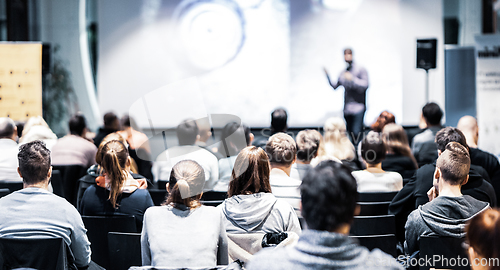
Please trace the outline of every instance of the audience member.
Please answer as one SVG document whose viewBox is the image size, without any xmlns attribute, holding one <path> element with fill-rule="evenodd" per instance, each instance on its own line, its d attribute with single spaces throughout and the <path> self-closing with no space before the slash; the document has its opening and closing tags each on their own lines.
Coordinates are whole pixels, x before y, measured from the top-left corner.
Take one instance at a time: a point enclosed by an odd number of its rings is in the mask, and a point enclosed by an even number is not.
<svg viewBox="0 0 500 270">
<path fill-rule="evenodd" d="M 237 156 L 242 149 L 246 147 L 251 145 L 254 138 L 253 134 L 250 131 L 249 127 L 245 125 L 241 125 L 235 122 L 230 122 L 224 127 L 222 131 L 221 144 L 225 150 L 224 153 L 229 156 L 219 160 L 219 180 L 213 190 L 227 192 L 229 183 L 231 179 L 231 175 L 234 165 Z"/>
<path fill-rule="evenodd" d="M 153 166 L 155 181 L 160 180 L 166 180 L 170 179 L 171 170 L 174 165 L 180 161 L 185 160 L 194 160 L 203 167 L 205 175 L 206 182 L 204 186 L 205 190 L 211 190 L 217 183 L 219 176 L 218 162 L 217 157 L 207 150 L 195 145 L 195 143 L 199 135 L 197 124 L 194 120 L 189 119 L 181 122 L 176 129 L 179 145 L 167 149 L 158 156 L 154 165 Z"/>
<path fill-rule="evenodd" d="M 436 145 L 434 141 L 437 133 L 442 127 L 440 123 L 443 115 L 443 112 L 437 103 L 432 102 L 426 104 L 422 109 L 422 117 L 425 122 L 426 128 L 423 132 L 414 136 L 412 144 L 412 152 L 418 163 L 419 167 L 424 165 L 433 163 L 437 157 L 437 150 Z"/>
<path fill-rule="evenodd" d="M 266 249 L 256 254 L 248 264 L 247 270 L 274 269 L 403 269 L 401 265 L 393 258 L 377 249 L 370 251 L 366 248 L 359 245 L 356 240 L 349 237 L 350 225 L 356 212 L 360 209 L 356 207 L 358 195 L 356 181 L 352 176 L 348 167 L 333 161 L 323 161 L 308 172 L 304 178 L 300 187 L 302 198 L 302 212 L 308 229 L 303 231 L 296 246 L 272 249 Z"/>
<path fill-rule="evenodd" d="M 66 200 L 49 192 L 48 187 L 52 171 L 51 164 L 50 152 L 41 141 L 33 141 L 20 146 L 20 150 L 18 155 L 19 163 L 18 171 L 23 180 L 24 188 L 0 199 L 0 237 L 5 238 L 43 237 L 48 238 L 61 237 L 66 242 L 74 256 L 76 267 L 87 267 L 91 262 L 91 253 L 90 244 L 87 238 L 85 227 L 78 211 Z"/>
<path fill-rule="evenodd" d="M 211 127 L 208 117 L 205 118 L 197 119 L 196 122 L 199 129 L 199 136 L 195 144 L 199 146 L 208 150 L 210 150 L 206 148 L 208 147 L 207 142 L 212 136 Z"/>
<path fill-rule="evenodd" d="M 300 234 L 301 230 L 298 218 L 292 207 L 286 202 L 276 198 L 271 192 L 271 186 L 269 182 L 270 168 L 269 160 L 267 154 L 260 148 L 254 146 L 250 146 L 243 149 L 238 155 L 233 169 L 231 182 L 229 184 L 228 197 L 218 208 L 223 212 L 225 226 L 229 242 L 229 253 L 231 261 L 238 259 L 245 261 L 255 253 L 255 248 L 260 247 L 264 235 L 268 233 L 281 233 L 285 232 L 289 233 L 289 238 L 292 233 Z"/>
<path fill-rule="evenodd" d="M 87 131 L 86 121 L 84 116 L 80 114 L 75 114 L 69 121 L 69 128 L 70 134 L 59 139 L 53 147 L 51 156 L 53 165 L 78 165 L 87 168 L 95 164 L 95 157 L 97 150 L 96 146 L 84 138 Z"/>
<path fill-rule="evenodd" d="M 270 129 L 271 133 L 268 135 L 269 137 L 277 133 L 281 132 L 286 133 L 288 129 L 287 121 L 288 117 L 286 110 L 282 108 L 278 108 L 271 113 L 271 125 Z M 267 135 L 266 137 L 256 139 L 253 143 L 253 145 L 261 148 L 264 149 L 268 139 Z M 264 134 L 262 135 L 266 135 L 268 134 Z"/>
<path fill-rule="evenodd" d="M 355 150 L 353 145 L 349 139 L 346 132 L 346 128 L 344 120 L 338 117 L 333 117 L 328 119 L 325 123 L 324 128 L 324 142 L 320 148 L 318 157 L 312 161 L 313 166 L 317 164 L 323 160 L 331 159 L 337 161 L 353 161 L 355 158 Z"/>
<path fill-rule="evenodd" d="M 380 134 L 373 131 L 370 131 L 361 143 L 361 156 L 366 166 L 365 170 L 352 172 L 352 174 L 357 181 L 358 192 L 384 192 L 399 191 L 403 186 L 403 180 L 401 175 L 396 172 L 384 171 L 382 168 L 382 162 L 386 156 L 386 146 Z"/>
<path fill-rule="evenodd" d="M 17 156 L 19 149 L 17 142 L 17 128 L 14 121 L 12 119 L 5 117 L 0 117 L 0 152 L 2 153 L 0 156 L 0 182 L 22 182 L 22 179 L 17 172 L 18 164 L 18 160 Z"/>
<path fill-rule="evenodd" d="M 436 163 L 425 165 L 419 168 L 409 181 L 395 197 L 389 207 L 389 213 L 396 216 L 396 225 L 398 240 L 404 240 L 404 228 L 408 215 L 420 205 L 426 204 L 429 200 L 427 193 L 433 186 L 434 173 L 436 169 Z M 481 167 L 472 164 L 470 167 L 468 182 L 463 184 L 461 192 L 474 198 L 489 203 L 493 206 L 497 205 L 495 192 L 490 183 L 486 181 L 480 173 Z M 468 148 L 462 131 L 452 127 L 445 127 L 436 134 L 436 142 L 438 149 L 438 154 L 444 152 L 446 145 L 451 142 L 457 142 Z"/>
<path fill-rule="evenodd" d="M 465 228 L 466 222 L 479 213 L 489 208 L 489 203 L 478 200 L 468 195 L 463 195 L 460 188 L 467 183 L 469 177 L 468 175 L 470 168 L 470 158 L 468 148 L 457 142 L 451 142 L 446 145 L 445 150 L 441 152 L 436 163 L 436 169 L 434 173 L 433 187 L 428 191 L 429 202 L 419 207 L 411 213 L 405 226 L 405 250 L 407 254 L 412 254 L 419 250 L 419 241 L 421 236 L 426 235 L 435 235 L 449 237 L 461 238 L 465 237 Z"/>
<path fill-rule="evenodd" d="M 23 127 L 22 135 L 19 140 L 19 144 L 21 145 L 32 141 L 39 140 L 43 141 L 48 149 L 51 150 L 53 146 L 57 143 L 57 136 L 52 131 L 48 125 L 40 115 L 35 117 L 30 117 Z"/>
<path fill-rule="evenodd" d="M 134 179 L 130 173 L 130 158 L 126 146 L 120 141 L 113 140 L 108 142 L 99 149 L 99 154 L 96 158 L 98 163 L 103 170 L 104 182 L 104 187 L 93 185 L 87 188 L 82 198 L 79 208 L 80 213 L 87 216 L 104 215 L 110 215 L 116 213 L 134 215 L 139 231 L 142 227 L 143 215 L 147 208 L 154 205 L 151 197 L 149 193 L 146 189 L 140 189 L 141 183 Z"/>
<path fill-rule="evenodd" d="M 402 126 L 395 124 L 387 124 L 383 130 L 383 137 L 386 147 L 387 153 L 385 158 L 382 162 L 382 169 L 385 170 L 398 172 L 405 179 L 410 178 L 418 168 L 416 160 L 411 152 L 406 133 Z"/>
<path fill-rule="evenodd" d="M 163 206 L 149 208 L 144 217 L 144 225 L 141 237 L 142 264 L 158 267 L 181 268 L 210 268 L 220 265 L 228 265 L 228 244 L 223 220 L 220 210 L 213 207 L 201 205 L 200 200 L 205 182 L 204 170 L 199 164 L 191 160 L 185 160 L 179 162 L 173 167 L 168 185 L 169 195 Z"/>
<path fill-rule="evenodd" d="M 296 161 L 297 145 L 292 137 L 284 133 L 277 133 L 270 137 L 266 145 L 265 150 L 269 158 L 271 167 L 270 178 L 270 183 L 273 195 L 289 203 L 294 209 L 300 218 L 300 193 L 299 188 L 301 181 L 290 177 L 292 164 Z"/>
<path fill-rule="evenodd" d="M 117 115 L 112 112 L 108 112 L 103 116 L 104 127 L 100 128 L 99 128 L 98 132 L 93 140 L 96 147 L 100 147 L 99 146 L 103 138 L 109 134 L 120 130 L 120 123 L 118 118 Z"/>
<path fill-rule="evenodd" d="M 391 113 L 387 111 L 383 111 L 378 117 L 375 122 L 371 125 L 371 129 L 376 132 L 382 132 L 382 131 L 387 124 L 395 123 L 395 116 Z"/>
<path fill-rule="evenodd" d="M 497 209 L 487 209 L 472 218 L 466 228 L 466 240 L 469 246 L 467 250 L 469 255 L 469 261 L 472 267 L 472 270 L 500 270 L 500 211 Z"/>
<path fill-rule="evenodd" d="M 483 167 L 489 175 L 490 181 L 496 192 L 497 199 L 500 198 L 500 164 L 497 158 L 492 154 L 484 151 L 478 148 L 478 140 L 479 130 L 478 126 L 477 121 L 474 117 L 470 116 L 463 116 L 459 121 L 457 125 L 458 129 L 463 132 L 464 136 L 466 137 L 466 141 L 469 147 L 471 162 L 471 164 L 477 165 Z"/>
<path fill-rule="evenodd" d="M 312 167 L 311 160 L 317 156 L 320 145 L 322 141 L 322 137 L 320 133 L 316 130 L 308 129 L 299 132 L 295 138 L 297 147 L 297 157 L 296 162 L 292 165 L 290 174 L 290 178 L 302 180 L 307 171 Z"/>
<path fill-rule="evenodd" d="M 153 180 L 153 176 L 151 170 L 152 166 L 151 157 L 151 151 L 149 143 L 149 138 L 143 133 L 134 129 L 138 125 L 133 124 L 133 119 L 128 115 L 124 115 L 121 119 L 121 130 L 117 133 L 124 137 L 128 144 L 129 151 L 130 157 L 134 160 L 137 165 L 137 173 L 142 175 L 148 179 Z"/>
</svg>

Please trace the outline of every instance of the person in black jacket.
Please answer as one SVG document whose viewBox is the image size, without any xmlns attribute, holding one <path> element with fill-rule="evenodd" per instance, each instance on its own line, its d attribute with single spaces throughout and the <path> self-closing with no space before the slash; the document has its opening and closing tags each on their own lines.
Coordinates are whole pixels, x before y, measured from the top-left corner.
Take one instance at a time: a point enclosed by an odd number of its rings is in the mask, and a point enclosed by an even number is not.
<svg viewBox="0 0 500 270">
<path fill-rule="evenodd" d="M 389 214 L 396 215 L 396 228 L 398 240 L 404 240 L 404 228 L 408 215 L 419 206 L 429 202 L 427 193 L 433 186 L 433 177 L 436 167 L 436 163 L 425 165 L 418 169 L 411 179 L 395 197 L 389 206 Z M 492 186 L 485 178 L 489 180 L 488 176 L 480 166 L 471 165 L 469 173 L 469 180 L 466 184 L 462 186 L 462 193 L 482 201 L 488 202 L 492 206 L 496 206 L 496 197 L 495 192 Z M 436 135 L 436 142 L 438 149 L 438 155 L 445 150 L 446 145 L 450 142 L 457 142 L 468 148 L 465 137 L 461 131 L 456 128 L 451 127 L 447 127 L 440 130 Z"/>
</svg>

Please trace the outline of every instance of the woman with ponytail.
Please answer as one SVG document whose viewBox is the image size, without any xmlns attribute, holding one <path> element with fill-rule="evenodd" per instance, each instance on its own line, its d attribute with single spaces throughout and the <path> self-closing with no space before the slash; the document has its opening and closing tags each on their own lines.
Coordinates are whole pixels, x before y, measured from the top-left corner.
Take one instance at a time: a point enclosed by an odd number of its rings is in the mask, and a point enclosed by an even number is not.
<svg viewBox="0 0 500 270">
<path fill-rule="evenodd" d="M 111 140 L 100 147 L 96 160 L 103 172 L 104 180 L 104 184 L 90 186 L 83 195 L 79 210 L 82 215 L 111 215 L 116 213 L 134 215 L 137 223 L 137 227 L 140 232 L 143 218 L 146 209 L 154 205 L 151 197 L 149 193 L 146 189 L 141 189 L 141 183 L 132 177 L 130 173 L 130 167 L 131 163 L 126 146 L 121 142 L 117 140 Z"/>
<path fill-rule="evenodd" d="M 144 224 L 141 237 L 142 264 L 158 267 L 175 268 L 212 268 L 218 265 L 228 265 L 228 253 L 227 238 L 221 213 L 214 207 L 201 205 L 200 201 L 205 183 L 205 176 L 203 168 L 196 162 L 191 160 L 185 160 L 176 164 L 172 169 L 167 187 L 169 195 L 165 203 L 161 206 L 148 208 L 144 217 Z"/>
</svg>

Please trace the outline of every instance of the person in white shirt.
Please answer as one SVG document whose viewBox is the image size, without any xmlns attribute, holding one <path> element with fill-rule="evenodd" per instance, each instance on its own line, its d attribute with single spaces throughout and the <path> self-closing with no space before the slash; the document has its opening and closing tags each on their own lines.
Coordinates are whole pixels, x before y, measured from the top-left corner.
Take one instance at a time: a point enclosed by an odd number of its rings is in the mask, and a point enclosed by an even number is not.
<svg viewBox="0 0 500 270">
<path fill-rule="evenodd" d="M 0 153 L 2 153 L 0 156 L 0 182 L 7 182 L 11 183 L 16 182 L 20 183 L 22 180 L 17 172 L 18 162 L 17 156 L 19 151 L 18 145 L 16 141 L 17 137 L 17 128 L 14 121 L 7 117 L 0 117 Z"/>
<path fill-rule="evenodd" d="M 209 151 L 198 146 L 195 143 L 199 135 L 199 131 L 195 120 L 188 119 L 181 122 L 176 129 L 179 146 L 170 147 L 157 156 L 154 166 L 153 164 L 153 172 L 156 183 L 159 180 L 169 180 L 172 169 L 174 165 L 183 160 L 192 160 L 201 165 L 204 170 L 206 183 L 205 184 L 204 191 L 212 190 L 218 181 L 219 175 L 218 161 L 216 156 Z"/>
<path fill-rule="evenodd" d="M 399 191 L 403 186 L 403 181 L 402 177 L 399 173 L 384 171 L 381 165 L 386 155 L 386 146 L 379 133 L 371 131 L 363 140 L 361 144 L 361 156 L 366 165 L 366 169 L 361 171 L 355 171 L 351 173 L 357 181 L 358 187 L 358 192 L 384 192 Z"/>
<path fill-rule="evenodd" d="M 277 133 L 270 137 L 266 145 L 265 150 L 269 158 L 271 168 L 270 177 L 270 181 L 272 192 L 277 198 L 287 201 L 294 209 L 298 217 L 301 217 L 300 204 L 300 194 L 299 187 L 302 181 L 290 177 L 291 168 L 296 159 L 297 148 L 296 143 L 292 137 L 284 133 Z"/>
</svg>

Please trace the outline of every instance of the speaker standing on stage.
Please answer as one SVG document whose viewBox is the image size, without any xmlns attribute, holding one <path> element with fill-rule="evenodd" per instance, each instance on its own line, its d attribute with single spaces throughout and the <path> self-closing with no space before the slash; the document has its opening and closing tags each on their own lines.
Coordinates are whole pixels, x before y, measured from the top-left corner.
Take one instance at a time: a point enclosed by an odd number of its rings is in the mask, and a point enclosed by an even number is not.
<svg viewBox="0 0 500 270">
<path fill-rule="evenodd" d="M 344 98 L 344 110 L 343 110 L 347 131 L 353 142 L 356 143 L 362 139 L 359 135 L 363 129 L 363 124 L 364 114 L 366 110 L 366 91 L 369 85 L 368 74 L 365 68 L 353 62 L 352 51 L 351 49 L 344 49 L 344 59 L 348 65 L 345 71 L 340 74 L 336 84 L 332 82 L 326 68 L 323 69 L 331 86 L 336 90 L 340 85 L 344 86 L 345 91 Z"/>
</svg>

